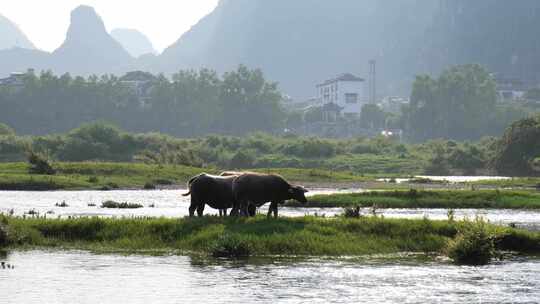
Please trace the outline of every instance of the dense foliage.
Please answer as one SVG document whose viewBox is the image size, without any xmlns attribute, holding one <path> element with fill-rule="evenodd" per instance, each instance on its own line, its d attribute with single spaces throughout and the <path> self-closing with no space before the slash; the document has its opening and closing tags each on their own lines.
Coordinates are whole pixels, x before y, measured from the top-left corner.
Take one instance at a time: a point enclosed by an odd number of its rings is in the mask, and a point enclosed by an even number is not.
<svg viewBox="0 0 540 304">
<path fill-rule="evenodd" d="M 540 169 L 538 159 L 540 156 L 540 115 L 522 120 L 516 122 L 509 127 L 498 144 L 496 153 L 493 164 L 497 171 L 502 174 L 526 176 L 527 175 L 540 175 Z"/>
<path fill-rule="evenodd" d="M 84 161 L 143 162 L 151 164 L 175 164 L 199 167 L 242 168 L 320 168 L 361 173 L 387 173 L 416 174 L 421 173 L 440 174 L 452 172 L 469 174 L 484 170 L 491 156 L 490 148 L 496 140 L 487 138 L 478 144 L 439 140 L 427 142 L 423 144 L 402 144 L 397 139 L 383 137 L 371 138 L 358 138 L 338 140 L 313 137 L 302 137 L 293 135 L 275 136 L 265 133 L 254 133 L 241 137 L 213 135 L 191 139 L 181 139 L 157 133 L 134 134 L 125 132 L 112 125 L 100 123 L 84 124 L 64 135 L 36 136 L 32 137 L 8 136 L 0 136 L 0 158 L 4 161 L 24 161 L 28 149 L 56 161 Z"/>
<path fill-rule="evenodd" d="M 510 107 L 496 106 L 496 87 L 493 78 L 485 69 L 478 65 L 465 65 L 453 67 L 445 71 L 436 80 L 426 75 L 417 77 L 412 89 L 410 106 L 404 109 L 404 119 L 409 135 L 413 140 L 420 141 L 436 138 L 440 138 L 460 140 L 476 140 L 484 136 L 495 136 L 501 134 L 510 123 L 527 115 L 525 111 Z"/>
<path fill-rule="evenodd" d="M 83 122 L 99 120 L 109 121 L 131 131 L 140 132 L 157 131 L 179 136 L 192 136 L 210 133 L 233 134 L 241 134 L 254 131 L 264 131 L 271 132 L 282 127 L 285 119 L 279 104 L 282 97 L 275 83 L 267 82 L 261 70 L 252 70 L 241 65 L 237 70 L 226 73 L 220 78 L 214 71 L 204 69 L 197 71 L 181 71 L 173 75 L 171 81 L 165 77 L 138 72 L 148 81 L 148 90 L 139 92 L 121 79 L 111 75 L 83 77 L 73 77 L 68 74 L 57 76 L 49 72 L 44 72 L 39 75 L 27 74 L 24 80 L 24 89 L 5 87 L 0 88 L 0 121 L 6 123 L 22 134 L 45 134 L 65 132 L 78 126 Z M 0 126 L 0 135 L 13 132 L 4 126 Z M 70 142 L 75 150 L 78 143 Z"/>
</svg>

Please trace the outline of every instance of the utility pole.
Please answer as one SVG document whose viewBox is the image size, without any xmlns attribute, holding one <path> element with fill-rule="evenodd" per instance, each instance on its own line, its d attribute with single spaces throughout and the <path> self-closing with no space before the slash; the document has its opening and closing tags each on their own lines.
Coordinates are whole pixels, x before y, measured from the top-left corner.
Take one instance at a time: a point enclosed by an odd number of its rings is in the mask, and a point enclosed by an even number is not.
<svg viewBox="0 0 540 304">
<path fill-rule="evenodd" d="M 375 104 L 376 102 L 376 60 L 370 60 L 369 63 L 370 68 L 369 77 L 369 103 L 371 104 Z"/>
</svg>

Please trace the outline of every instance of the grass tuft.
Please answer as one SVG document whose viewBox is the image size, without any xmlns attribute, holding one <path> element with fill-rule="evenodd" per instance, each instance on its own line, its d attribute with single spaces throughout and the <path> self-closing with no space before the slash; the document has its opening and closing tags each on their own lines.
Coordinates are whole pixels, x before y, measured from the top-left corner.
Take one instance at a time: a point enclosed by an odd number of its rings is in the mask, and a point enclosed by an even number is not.
<svg viewBox="0 0 540 304">
<path fill-rule="evenodd" d="M 252 251 L 249 243 L 236 234 L 232 234 L 226 233 L 218 238 L 215 242 L 211 245 L 210 252 L 213 257 L 222 258 L 239 258 L 248 257 L 251 255 Z"/>
</svg>

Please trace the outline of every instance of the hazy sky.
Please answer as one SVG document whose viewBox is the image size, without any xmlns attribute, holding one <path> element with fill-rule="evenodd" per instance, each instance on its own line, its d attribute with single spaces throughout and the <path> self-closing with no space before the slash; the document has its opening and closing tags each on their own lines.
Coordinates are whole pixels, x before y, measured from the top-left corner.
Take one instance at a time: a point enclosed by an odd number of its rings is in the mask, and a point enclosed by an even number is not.
<svg viewBox="0 0 540 304">
<path fill-rule="evenodd" d="M 64 39 L 69 25 L 71 10 L 82 4 L 91 5 L 102 18 L 109 32 L 115 28 L 131 28 L 136 29 L 148 36 L 157 50 L 161 51 L 173 43 L 185 32 L 201 18 L 212 11 L 219 1 L 217 0 L 86 0 L 0 0 L 0 13 L 18 25 L 21 29 L 38 48 L 48 51 L 52 51 L 61 45 Z"/>
</svg>

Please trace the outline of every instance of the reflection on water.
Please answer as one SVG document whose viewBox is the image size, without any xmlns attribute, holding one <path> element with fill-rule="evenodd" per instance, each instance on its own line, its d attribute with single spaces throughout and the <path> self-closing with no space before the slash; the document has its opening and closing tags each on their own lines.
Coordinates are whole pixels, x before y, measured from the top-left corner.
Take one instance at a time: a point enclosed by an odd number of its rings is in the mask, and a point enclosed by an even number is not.
<svg viewBox="0 0 540 304">
<path fill-rule="evenodd" d="M 470 303 L 487 302 L 536 303 L 540 297 L 540 260 L 514 260 L 483 267 L 460 267 L 438 262 L 326 260 L 266 260 L 262 263 L 215 261 L 211 263 L 182 256 L 151 257 L 144 256 L 96 255 L 83 252 L 53 252 L 32 251 L 11 253 L 6 261 L 17 266 L 11 270 L 0 270 L 0 303 L 216 303 L 355 303 L 359 302 Z"/>
<path fill-rule="evenodd" d="M 16 215 L 21 215 L 33 209 L 43 215 L 50 212 L 47 216 L 53 218 L 60 216 L 149 216 L 181 217 L 188 215 L 189 197 L 180 196 L 186 190 L 163 190 L 159 191 L 56 191 L 42 192 L 20 191 L 0 191 L 0 212 L 8 213 L 12 208 Z M 460 219 L 466 217 L 473 219 L 478 215 L 494 223 L 504 224 L 515 223 L 519 227 L 523 227 L 529 229 L 540 230 L 540 210 L 490 210 L 466 209 L 455 211 L 455 218 Z M 431 219 L 447 219 L 447 209 L 380 209 L 379 213 L 390 218 L 421 218 L 425 216 Z M 280 215 L 288 216 L 321 215 L 332 216 L 342 213 L 342 208 L 280 208 Z M 136 209 L 103 209 L 98 207 L 105 200 L 143 204 L 146 208 Z M 353 191 L 345 189 L 341 190 L 316 189 L 310 192 L 311 195 L 324 193 L 349 192 Z M 55 203 L 65 202 L 70 206 L 66 208 L 56 207 Z M 218 214 L 216 210 L 206 207 L 205 214 Z M 370 209 L 363 209 L 362 214 L 370 214 Z M 268 204 L 259 211 L 266 213 Z M 90 204 L 97 205 L 92 207 L 88 206 Z"/>
</svg>

